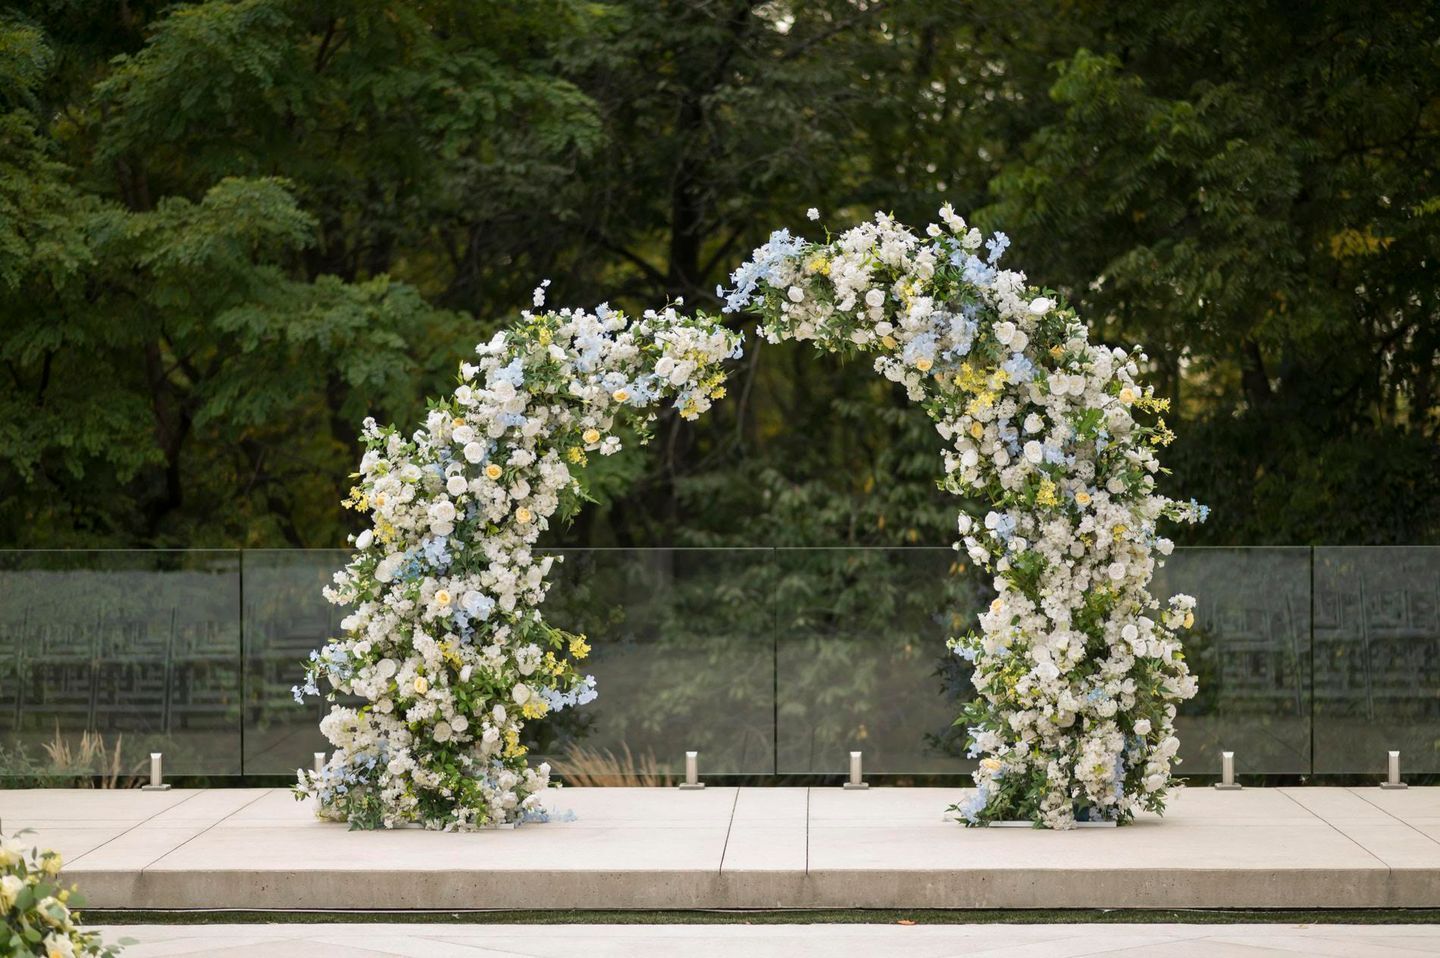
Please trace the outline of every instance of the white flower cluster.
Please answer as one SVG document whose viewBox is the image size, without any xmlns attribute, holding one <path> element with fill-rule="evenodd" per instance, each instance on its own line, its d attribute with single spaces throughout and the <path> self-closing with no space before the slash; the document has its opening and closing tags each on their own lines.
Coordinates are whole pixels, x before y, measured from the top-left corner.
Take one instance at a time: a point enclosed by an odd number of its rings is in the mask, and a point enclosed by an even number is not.
<svg viewBox="0 0 1440 958">
<path fill-rule="evenodd" d="M 826 243 L 808 243 L 780 230 L 733 274 L 726 308 L 757 311 L 768 340 L 808 339 L 833 352 L 872 352 L 876 369 L 925 406 L 944 442 L 945 488 L 990 504 L 983 518 L 960 515 L 961 544 L 973 561 L 994 572 L 998 597 L 981 619 L 982 633 L 951 639 L 951 648 L 973 663 L 977 698 L 967 709 L 972 757 L 981 757 L 974 799 L 959 809 L 971 823 L 1024 818 L 1052 828 L 1071 827 L 1080 816 L 1126 822 L 1140 809 L 1161 810 L 1179 745 L 1172 731 L 1177 704 L 1195 693 L 1175 631 L 1193 624 L 1193 598 L 1176 595 L 1163 610 L 1146 590 L 1154 570 L 1173 545 L 1156 530 L 1161 519 L 1201 521 L 1205 507 L 1173 501 L 1155 492 L 1156 448 L 1174 438 L 1158 415 L 1168 404 L 1136 380 L 1147 357 L 1088 343 L 1086 327 L 1056 295 L 1027 286 L 1024 274 L 997 267 L 1009 240 L 1001 233 L 987 240 L 946 205 L 922 237 L 882 213 Z"/>
<path fill-rule="evenodd" d="M 97 933 L 84 931 L 79 927 L 76 909 L 84 904 L 75 885 L 64 887 L 59 879 L 63 860 L 58 852 L 28 848 L 19 841 L 20 834 L 10 838 L 0 837 L 0 914 L 4 915 L 0 928 L 0 947 L 5 955 L 42 955 L 48 958 L 113 958 L 121 952 L 118 945 L 105 945 Z"/>
<path fill-rule="evenodd" d="M 359 709 L 335 705 L 321 726 L 335 750 L 322 772 L 301 771 L 297 795 L 318 797 L 322 815 L 366 828 L 418 822 L 432 829 L 462 829 L 518 821 L 537 814 L 538 793 L 548 782 L 549 766 L 529 767 L 520 735 L 525 722 L 595 698 L 594 680 L 575 666 L 590 651 L 584 637 L 552 628 L 539 613 L 553 559 L 535 554 L 536 541 L 552 517 L 579 497 L 579 473 L 591 455 L 619 452 L 622 426 L 644 439 L 658 402 L 671 398 L 683 418 L 694 419 L 723 394 L 723 361 L 739 354 L 739 337 L 709 317 L 681 315 L 672 307 L 633 320 L 602 305 L 594 312 L 567 309 L 524 314 L 518 323 L 477 348 L 477 360 L 461 364 L 458 386 L 450 397 L 433 403 L 422 428 L 407 438 L 368 419 L 363 434 L 368 449 L 347 505 L 370 514 L 371 526 L 354 538 L 356 554 L 325 594 L 330 601 L 353 608 L 341 623 L 344 635 L 312 654 L 305 685 L 295 695 L 319 694 L 321 679 L 336 693 L 364 698 Z"/>
</svg>

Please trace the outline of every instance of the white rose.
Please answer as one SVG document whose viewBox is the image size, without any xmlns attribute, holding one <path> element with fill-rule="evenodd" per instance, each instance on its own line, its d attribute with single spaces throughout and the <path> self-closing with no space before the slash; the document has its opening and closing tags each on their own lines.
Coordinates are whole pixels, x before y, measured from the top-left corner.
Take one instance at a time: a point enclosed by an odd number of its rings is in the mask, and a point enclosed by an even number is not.
<svg viewBox="0 0 1440 958">
<path fill-rule="evenodd" d="M 1142 719 L 1134 724 L 1134 730 L 1137 735 L 1144 736 L 1150 733 L 1152 727 L 1149 719 Z"/>
<path fill-rule="evenodd" d="M 517 705 L 524 706 L 532 697 L 531 689 L 526 685 L 522 683 L 516 685 L 512 691 L 512 697 Z"/>
<path fill-rule="evenodd" d="M 463 445 L 472 442 L 475 438 L 475 430 L 469 424 L 456 427 L 453 431 L 452 435 L 455 442 Z"/>
<path fill-rule="evenodd" d="M 459 496 L 465 493 L 468 487 L 466 479 L 462 475 L 454 474 L 447 478 L 446 489 L 451 496 Z"/>
<path fill-rule="evenodd" d="M 464 446 L 463 455 L 467 461 L 473 464 L 478 463 L 484 458 L 486 452 L 485 447 L 478 442 L 472 441 Z"/>
<path fill-rule="evenodd" d="M 1126 567 L 1124 563 L 1118 561 L 1111 564 L 1107 570 L 1107 574 L 1112 581 L 1118 582 L 1124 579 L 1126 574 Z"/>
<path fill-rule="evenodd" d="M 797 303 L 802 302 L 804 298 L 804 290 L 797 286 L 790 286 L 786 294 L 791 301 Z"/>
<path fill-rule="evenodd" d="M 1028 308 L 1030 313 L 1037 316 L 1043 316 L 1054 306 L 1054 302 L 1046 297 L 1039 297 L 1031 301 Z"/>
<path fill-rule="evenodd" d="M 355 541 L 356 548 L 362 551 L 369 548 L 375 538 L 372 530 L 366 529 L 359 534 Z"/>
<path fill-rule="evenodd" d="M 1023 451 L 1025 459 L 1031 463 L 1038 465 L 1043 461 L 1044 455 L 1044 447 L 1038 440 L 1031 440 L 1025 443 Z"/>
<path fill-rule="evenodd" d="M 25 882 L 18 876 L 11 874 L 6 874 L 0 881 L 0 911 L 8 911 L 14 904 L 18 896 L 25 889 Z"/>
<path fill-rule="evenodd" d="M 452 737 L 452 728 L 450 724 L 444 721 L 440 721 L 434 726 L 432 734 L 435 741 L 444 743 Z"/>
<path fill-rule="evenodd" d="M 877 308 L 882 306 L 885 301 L 885 293 L 879 289 L 870 289 L 865 295 L 865 303 L 872 308 Z"/>
</svg>

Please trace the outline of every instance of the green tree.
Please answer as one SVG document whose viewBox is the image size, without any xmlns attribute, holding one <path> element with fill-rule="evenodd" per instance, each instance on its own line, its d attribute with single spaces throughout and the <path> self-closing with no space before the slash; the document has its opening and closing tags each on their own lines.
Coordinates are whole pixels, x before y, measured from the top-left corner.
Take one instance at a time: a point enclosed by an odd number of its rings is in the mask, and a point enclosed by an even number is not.
<svg viewBox="0 0 1440 958">
<path fill-rule="evenodd" d="M 1440 526 L 1440 425 L 1435 376 L 1440 339 L 1440 193 L 1435 160 L 1440 154 L 1440 14 L 1433 5 L 1404 3 L 1234 4 L 1190 0 L 1143 6 L 1080 4 L 1067 15 L 1092 19 L 1091 43 L 1058 63 L 1049 96 L 1060 113 L 1033 133 L 991 184 L 997 199 L 983 218 L 1017 233 L 1017 248 L 1033 274 L 1062 285 L 1112 341 L 1145 343 L 1158 363 L 1184 423 L 1174 455 L 1175 485 L 1214 504 L 1218 521 L 1202 530 L 1205 541 L 1243 544 L 1417 542 L 1432 538 Z"/>
</svg>

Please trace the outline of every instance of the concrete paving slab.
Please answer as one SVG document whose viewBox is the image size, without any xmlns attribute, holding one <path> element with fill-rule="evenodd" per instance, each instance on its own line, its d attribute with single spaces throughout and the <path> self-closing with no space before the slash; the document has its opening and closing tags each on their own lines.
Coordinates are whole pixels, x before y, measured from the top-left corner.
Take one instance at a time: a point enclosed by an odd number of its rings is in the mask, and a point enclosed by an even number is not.
<svg viewBox="0 0 1440 958">
<path fill-rule="evenodd" d="M 126 958 L 174 958 L 178 956 L 239 954 L 323 958 L 376 955 L 445 958 L 452 956 L 526 956 L 530 958 L 617 958 L 682 954 L 690 958 L 851 958 L 901 954 L 909 958 L 991 958 L 1060 958 L 1084 956 L 1250 956 L 1319 955 L 1356 956 L 1440 953 L 1440 926 L 1097 924 L 1047 925 L 821 925 L 356 925 L 99 926 L 107 941 L 126 935 L 139 941 L 125 952 Z"/>
<path fill-rule="evenodd" d="M 175 789 L 153 792 L 136 789 L 0 789 L 0 820 L 8 831 L 10 821 L 26 819 L 137 823 L 193 798 L 205 790 L 193 789 Z"/>
<path fill-rule="evenodd" d="M 6 827 L 36 824 L 43 843 L 61 850 L 94 907 L 219 908 L 619 908 L 876 907 L 888 908 L 1225 907 L 1433 907 L 1440 902 L 1440 822 L 1425 814 L 1440 802 L 1440 789 L 1410 789 L 1402 800 L 1371 801 L 1381 790 L 1307 789 L 1186 790 L 1163 819 L 1147 814 L 1130 827 L 1056 832 L 1028 829 L 968 829 L 943 819 L 944 807 L 965 794 L 963 789 L 877 788 L 859 792 L 830 789 L 562 789 L 545 795 L 546 807 L 570 815 L 508 831 L 449 834 L 410 829 L 362 833 L 314 819 L 312 805 L 296 802 L 286 789 L 200 790 L 155 804 L 114 792 L 0 793 L 0 806 L 36 814 L 12 816 Z"/>
</svg>

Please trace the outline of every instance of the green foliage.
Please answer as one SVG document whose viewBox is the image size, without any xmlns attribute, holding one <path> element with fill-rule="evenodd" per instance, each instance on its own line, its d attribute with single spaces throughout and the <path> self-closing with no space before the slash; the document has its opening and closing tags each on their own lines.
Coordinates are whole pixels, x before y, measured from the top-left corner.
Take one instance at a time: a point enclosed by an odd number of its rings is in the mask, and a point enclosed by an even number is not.
<svg viewBox="0 0 1440 958">
<path fill-rule="evenodd" d="M 677 295 L 707 307 L 716 282 L 775 226 L 803 229 L 809 205 L 835 224 L 878 207 L 923 224 L 943 198 L 1014 238 L 1011 257 L 1041 283 L 1054 285 L 1111 343 L 1144 342 L 1174 408 L 1173 483 L 1217 510 L 1194 536 L 1212 542 L 1434 542 L 1440 523 L 1437 116 L 1439 14 L 1422 3 L 1058 3 L 663 2 L 659 0 L 389 3 L 228 0 L 185 3 L 17 2 L 0 19 L 0 456 L 0 538 L 8 545 L 337 545 L 348 528 L 339 511 L 363 416 L 413 423 L 463 354 L 526 303 L 537 280 L 552 276 L 551 302 L 640 307 Z M 600 508 L 579 513 L 566 541 L 603 544 L 938 544 L 953 537 L 929 423 L 864 369 L 784 345 L 751 349 L 726 401 L 698 425 L 664 421 L 650 450 L 603 463 L 586 481 Z"/>
</svg>

